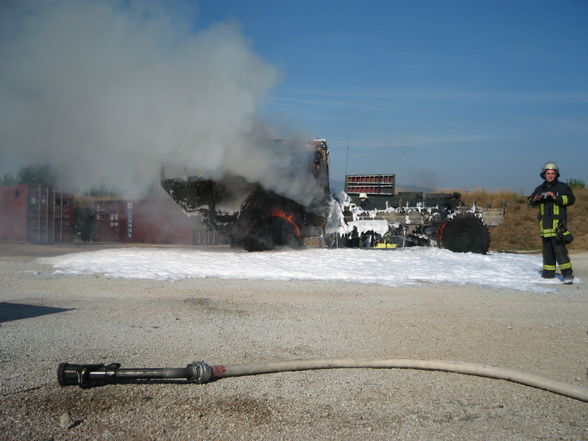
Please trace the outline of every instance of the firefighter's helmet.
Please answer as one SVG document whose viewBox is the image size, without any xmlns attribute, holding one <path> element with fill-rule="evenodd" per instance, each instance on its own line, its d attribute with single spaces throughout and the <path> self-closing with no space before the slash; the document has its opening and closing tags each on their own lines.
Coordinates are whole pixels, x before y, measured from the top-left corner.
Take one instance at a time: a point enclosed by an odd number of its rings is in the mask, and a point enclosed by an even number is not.
<svg viewBox="0 0 588 441">
<path fill-rule="evenodd" d="M 556 176 L 558 179 L 560 175 L 558 165 L 554 162 L 548 162 L 546 163 L 545 163 L 542 170 L 540 174 L 541 178 L 545 179 L 545 172 L 548 170 L 552 170 L 556 171 Z"/>
</svg>

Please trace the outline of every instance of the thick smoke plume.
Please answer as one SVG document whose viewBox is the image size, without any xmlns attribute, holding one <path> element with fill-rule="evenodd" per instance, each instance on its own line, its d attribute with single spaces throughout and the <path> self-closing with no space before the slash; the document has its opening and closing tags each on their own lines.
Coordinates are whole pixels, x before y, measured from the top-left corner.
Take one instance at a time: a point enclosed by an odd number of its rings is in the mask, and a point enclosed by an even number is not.
<svg viewBox="0 0 588 441">
<path fill-rule="evenodd" d="M 258 110 L 279 78 L 279 72 L 255 54 L 235 23 L 220 23 L 199 31 L 194 30 L 194 15 L 187 11 L 171 11 L 162 3 L 121 0 L 20 0 L 3 2 L 0 11 L 0 158 L 23 164 L 48 163 L 56 168 L 62 185 L 84 189 L 101 185 L 122 191 L 125 197 L 138 197 L 158 178 L 160 165 L 164 163 L 217 178 L 228 172 L 262 183 L 267 188 L 304 203 L 309 203 L 313 189 L 309 184 L 308 152 L 286 149 L 271 140 L 281 137 L 259 119 Z"/>
</svg>

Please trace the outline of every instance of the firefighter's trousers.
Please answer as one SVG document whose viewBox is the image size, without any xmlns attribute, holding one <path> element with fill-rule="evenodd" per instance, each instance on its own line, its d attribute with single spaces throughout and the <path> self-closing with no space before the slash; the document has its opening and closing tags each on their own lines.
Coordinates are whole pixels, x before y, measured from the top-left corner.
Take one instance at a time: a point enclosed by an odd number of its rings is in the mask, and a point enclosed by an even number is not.
<svg viewBox="0 0 588 441">
<path fill-rule="evenodd" d="M 558 264 L 562 275 L 565 277 L 573 274 L 572 267 L 565 244 L 562 243 L 560 237 L 543 237 L 543 270 L 542 275 L 546 278 L 551 278 L 555 277 L 556 263 Z"/>
</svg>

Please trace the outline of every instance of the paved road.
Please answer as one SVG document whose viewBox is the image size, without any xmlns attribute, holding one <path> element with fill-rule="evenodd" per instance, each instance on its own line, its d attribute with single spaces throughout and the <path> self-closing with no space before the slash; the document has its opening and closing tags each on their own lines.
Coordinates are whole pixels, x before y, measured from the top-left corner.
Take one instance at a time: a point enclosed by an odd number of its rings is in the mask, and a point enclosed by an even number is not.
<svg viewBox="0 0 588 441">
<path fill-rule="evenodd" d="M 218 364 L 331 357 L 409 358 L 458 360 L 511 368 L 578 385 L 588 387 L 588 290 L 585 284 L 559 287 L 555 295 L 446 285 L 396 288 L 335 283 L 197 279 L 173 283 L 143 280 L 115 280 L 93 276 L 54 276 L 50 267 L 37 263 L 36 257 L 90 249 L 86 247 L 35 246 L 0 242 L 0 439 L 5 440 L 232 440 L 236 439 L 405 440 L 588 440 L 588 404 L 540 390 L 503 381 L 448 373 L 405 370 L 332 370 L 274 374 L 226 379 L 203 385 L 172 383 L 112 385 L 83 390 L 77 387 L 58 387 L 55 374 L 59 362 L 96 363 L 120 362 L 124 367 L 181 367 L 196 359 Z M 578 277 L 588 282 L 588 254 L 572 256 Z"/>
</svg>

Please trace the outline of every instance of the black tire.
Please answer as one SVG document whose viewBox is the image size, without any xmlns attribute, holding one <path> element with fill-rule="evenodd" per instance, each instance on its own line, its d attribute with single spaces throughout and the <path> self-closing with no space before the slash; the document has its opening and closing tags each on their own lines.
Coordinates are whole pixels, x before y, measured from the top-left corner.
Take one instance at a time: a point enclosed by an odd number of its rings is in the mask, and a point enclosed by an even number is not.
<svg viewBox="0 0 588 441">
<path fill-rule="evenodd" d="M 243 244 L 244 249 L 248 251 L 265 251 L 283 247 L 294 248 L 298 248 L 302 246 L 302 241 L 296 237 L 296 230 L 292 224 L 285 220 L 279 217 L 270 217 L 256 223 L 251 229 Z"/>
<path fill-rule="evenodd" d="M 440 242 L 441 247 L 456 252 L 460 252 L 464 253 L 468 252 L 484 254 L 488 252 L 490 245 L 490 235 L 487 226 L 483 223 L 481 219 L 470 213 L 464 213 L 456 216 L 448 221 L 443 230 Z"/>
</svg>

